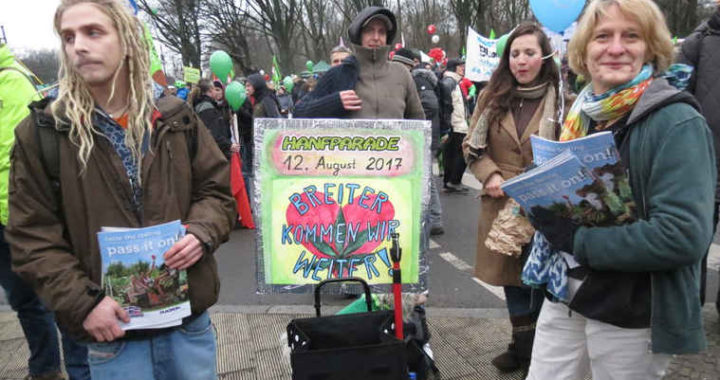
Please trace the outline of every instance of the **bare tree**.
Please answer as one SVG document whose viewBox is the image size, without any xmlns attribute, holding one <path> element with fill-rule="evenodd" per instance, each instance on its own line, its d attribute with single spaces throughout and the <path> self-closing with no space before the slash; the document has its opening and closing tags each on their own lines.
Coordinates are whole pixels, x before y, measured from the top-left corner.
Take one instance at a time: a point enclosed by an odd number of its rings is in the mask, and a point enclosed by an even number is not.
<svg viewBox="0 0 720 380">
<path fill-rule="evenodd" d="M 701 10 L 698 4 L 698 0 L 655 0 L 655 1 L 665 14 L 668 26 L 673 34 L 683 36 L 688 34 L 698 25 L 698 14 Z"/>
<path fill-rule="evenodd" d="M 405 24 L 402 31 L 405 38 L 406 46 L 426 51 L 432 48 L 431 37 L 427 32 L 427 26 L 432 24 L 436 26 L 438 35 L 449 38 L 461 38 L 453 35 L 455 35 L 455 24 L 451 18 L 447 17 L 448 0 L 405 0 L 404 6 L 405 10 L 404 14 Z"/>
<path fill-rule="evenodd" d="M 248 27 L 250 21 L 246 13 L 235 0 L 208 0 L 205 8 L 202 13 L 203 18 L 207 21 L 207 34 L 210 39 L 212 45 L 222 49 L 228 53 L 242 73 L 248 74 L 254 71 L 253 60 L 248 39 L 248 33 L 253 33 Z"/>
<path fill-rule="evenodd" d="M 57 81 L 59 67 L 58 54 L 56 50 L 51 50 L 32 50 L 25 53 L 20 59 L 37 77 L 45 83 L 52 83 Z"/>
<path fill-rule="evenodd" d="M 138 0 L 138 4 L 149 16 L 156 28 L 158 40 L 164 44 L 173 51 L 181 55 L 183 64 L 187 66 L 200 67 L 201 59 L 201 42 L 200 11 L 206 0 L 164 0 L 151 3 L 147 0 Z"/>
<path fill-rule="evenodd" d="M 304 49 L 304 57 L 316 61 L 327 58 L 329 51 L 339 43 L 339 39 L 343 34 L 345 24 L 342 17 L 335 13 L 335 8 L 325 0 L 302 0 L 304 15 L 303 21 L 300 25 L 303 32 L 302 40 Z"/>
<path fill-rule="evenodd" d="M 294 45 L 294 41 L 297 37 L 295 33 L 302 16 L 302 6 L 298 0 L 247 0 L 247 4 L 248 8 L 247 17 L 253 21 L 254 26 L 248 25 L 261 33 L 269 40 L 273 42 L 275 46 L 268 46 L 269 50 L 278 49 L 274 52 L 278 58 L 281 71 L 287 73 L 292 71 L 292 62 L 297 50 Z"/>
<path fill-rule="evenodd" d="M 476 25 L 477 20 L 479 17 L 484 15 L 484 13 L 480 13 L 485 7 L 487 1 L 483 0 L 449 0 L 450 6 L 456 19 L 457 33 L 459 36 L 461 41 L 465 41 L 467 36 L 467 30 L 470 25 L 477 30 L 480 25 Z M 484 31 L 481 27 L 480 29 L 481 33 Z"/>
<path fill-rule="evenodd" d="M 361 11 L 367 7 L 372 6 L 379 6 L 388 7 L 386 0 L 333 0 L 333 2 L 337 8 L 341 13 L 346 22 L 349 24 L 356 15 Z"/>
</svg>

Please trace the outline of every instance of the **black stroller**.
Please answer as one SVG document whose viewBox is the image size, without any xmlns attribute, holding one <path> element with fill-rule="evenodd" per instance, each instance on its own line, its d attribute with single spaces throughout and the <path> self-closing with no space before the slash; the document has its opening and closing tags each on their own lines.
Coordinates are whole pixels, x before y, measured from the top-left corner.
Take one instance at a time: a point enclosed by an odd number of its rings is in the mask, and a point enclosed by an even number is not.
<svg viewBox="0 0 720 380">
<path fill-rule="evenodd" d="M 293 380 L 393 380 L 408 379 L 406 351 L 404 342 L 395 337 L 394 313 L 390 310 L 372 312 L 370 288 L 363 279 L 333 279 L 322 282 L 315 287 L 315 298 L 316 318 L 294 319 L 288 326 L 288 344 L 291 348 L 291 364 L 293 371 Z M 346 281 L 359 282 L 363 285 L 368 312 L 342 315 L 320 316 L 320 291 L 325 284 Z"/>
</svg>

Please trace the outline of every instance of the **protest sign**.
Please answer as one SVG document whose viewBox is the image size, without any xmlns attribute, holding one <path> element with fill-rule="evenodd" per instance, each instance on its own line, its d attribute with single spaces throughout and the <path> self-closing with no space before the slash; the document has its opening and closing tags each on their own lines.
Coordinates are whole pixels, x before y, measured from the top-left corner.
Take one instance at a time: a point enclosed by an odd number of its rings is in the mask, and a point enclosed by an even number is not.
<svg viewBox="0 0 720 380">
<path fill-rule="evenodd" d="M 424 272 L 421 267 L 421 232 L 429 198 L 430 160 L 430 125 L 427 121 L 369 120 L 256 119 L 255 124 L 255 185 L 254 198 L 258 225 L 258 283 L 260 292 L 276 292 L 289 291 L 330 278 L 359 277 L 374 285 L 392 284 L 390 253 L 391 234 L 398 233 L 403 255 L 401 262 L 402 279 L 407 289 L 424 289 Z"/>
<path fill-rule="evenodd" d="M 183 67 L 184 78 L 184 82 L 189 83 L 197 84 L 199 82 L 200 78 L 200 70 L 196 68 L 190 67 Z"/>
<path fill-rule="evenodd" d="M 466 51 L 467 55 L 466 60 L 466 66 L 465 77 L 475 82 L 489 81 L 492 74 L 499 62 L 499 58 L 496 53 L 496 44 L 497 40 L 493 40 L 482 36 L 469 27 L 467 40 Z"/>
</svg>

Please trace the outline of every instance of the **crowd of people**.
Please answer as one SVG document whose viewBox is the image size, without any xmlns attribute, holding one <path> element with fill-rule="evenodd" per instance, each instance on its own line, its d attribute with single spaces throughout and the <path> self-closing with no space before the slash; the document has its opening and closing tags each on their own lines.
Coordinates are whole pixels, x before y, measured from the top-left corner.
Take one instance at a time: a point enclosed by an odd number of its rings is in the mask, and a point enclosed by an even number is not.
<svg viewBox="0 0 720 380">
<path fill-rule="evenodd" d="M 652 0 L 590 0 L 563 57 L 559 57 L 539 23 L 525 22 L 513 28 L 489 82 L 473 84 L 481 90 L 476 96 L 468 91 L 464 57 L 453 57 L 444 64 L 423 62 L 418 51 L 406 46 L 390 54 L 399 26 L 391 10 L 373 5 L 356 14 L 348 30 L 349 47 L 342 44 L 328 52 L 332 68 L 322 75 L 296 79 L 292 90 L 255 72 L 244 78 L 247 98 L 236 111 L 226 102 L 223 82 L 204 78 L 190 89 L 166 88 L 160 97 L 154 96 L 141 24 L 121 0 L 61 0 L 53 25 L 61 40 L 59 89 L 56 96 L 41 99 L 6 45 L 0 48 L 0 280 L 30 345 L 29 379 L 64 379 L 55 324 L 61 329 L 65 373 L 72 379 L 216 379 L 216 338 L 206 309 L 218 300 L 219 282 L 213 251 L 226 240 L 237 221 L 236 206 L 230 189 L 229 158 L 239 153 L 246 184 L 253 179 L 253 119 L 261 118 L 429 119 L 432 131 L 431 152 L 441 165 L 442 189 L 449 197 L 469 194 L 462 177 L 470 172 L 483 186 L 479 204 L 475 274 L 482 282 L 503 287 L 512 331 L 508 348 L 491 361 L 501 371 L 528 370 L 527 379 L 580 379 L 590 372 L 593 379 L 662 379 L 673 355 L 696 353 L 707 348 L 700 310 L 704 304 L 707 254 L 719 219 L 720 189 L 716 151 L 720 148 L 720 83 L 713 78 L 720 63 L 713 54 L 720 44 L 720 10 L 676 47 L 660 10 Z M 550 140 L 568 141 L 610 130 L 628 175 L 637 214 L 630 221 L 609 227 L 592 226 L 553 214 L 525 212 L 522 216 L 533 228 L 512 253 L 493 250 L 485 243 L 500 213 L 513 206 L 501 185 L 534 165 L 529 136 L 537 135 Z M 168 270 L 187 269 L 192 311 L 179 327 L 125 332 L 118 325 L 130 317 L 100 286 L 99 251 L 95 234 L 104 226 L 140 227 L 181 219 L 189 232 L 164 255 Z M 433 175 L 423 239 L 445 233 L 438 185 Z M 531 280 L 541 271 L 545 280 L 568 288 L 569 299 L 559 299 Z M 54 147 L 57 162 L 48 162 L 48 140 Z M 561 72 L 555 59 L 567 65 Z M 163 356 L 152 353 L 162 345 Z"/>
</svg>

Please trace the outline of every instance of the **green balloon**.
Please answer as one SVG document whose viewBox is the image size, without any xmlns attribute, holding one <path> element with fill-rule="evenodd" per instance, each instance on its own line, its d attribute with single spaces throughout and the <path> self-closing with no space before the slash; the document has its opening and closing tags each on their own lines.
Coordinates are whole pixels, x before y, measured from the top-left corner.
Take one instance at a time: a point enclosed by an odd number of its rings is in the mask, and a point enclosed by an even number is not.
<svg viewBox="0 0 720 380">
<path fill-rule="evenodd" d="M 233 81 L 226 87 L 225 92 L 225 96 L 228 103 L 234 111 L 238 110 L 246 100 L 246 93 L 245 86 L 235 81 Z"/>
<path fill-rule="evenodd" d="M 286 90 L 288 93 L 291 92 L 294 87 L 294 83 L 291 77 L 290 76 L 286 76 L 283 80 L 283 85 L 284 85 Z"/>
<path fill-rule="evenodd" d="M 505 34 L 498 39 L 496 43 L 496 53 L 498 57 L 501 57 L 503 53 L 506 46 L 507 41 L 509 37 L 509 34 Z"/>
<path fill-rule="evenodd" d="M 308 71 L 312 73 L 313 72 L 314 64 L 311 60 L 308 60 L 306 63 L 306 67 L 308 70 Z"/>
<path fill-rule="evenodd" d="M 214 75 L 217 76 L 220 81 L 223 82 L 227 81 L 228 75 L 233 69 L 233 63 L 231 57 L 224 51 L 220 50 L 213 52 L 210 58 L 210 67 Z"/>
</svg>

